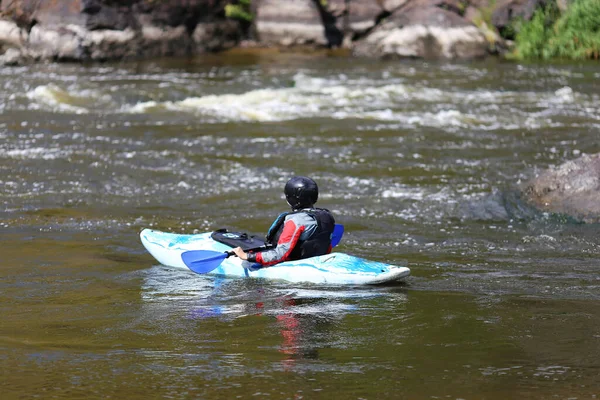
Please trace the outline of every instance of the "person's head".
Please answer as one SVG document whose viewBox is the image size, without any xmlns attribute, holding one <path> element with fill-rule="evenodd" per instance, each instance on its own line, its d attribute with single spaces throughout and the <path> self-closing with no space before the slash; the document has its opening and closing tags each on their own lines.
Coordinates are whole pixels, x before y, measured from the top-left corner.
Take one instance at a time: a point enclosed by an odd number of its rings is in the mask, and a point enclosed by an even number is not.
<svg viewBox="0 0 600 400">
<path fill-rule="evenodd" d="M 285 185 L 284 192 L 287 202 L 293 209 L 310 208 L 317 202 L 318 196 L 318 187 L 315 181 L 310 178 L 301 176 L 297 176 L 290 179 Z"/>
</svg>

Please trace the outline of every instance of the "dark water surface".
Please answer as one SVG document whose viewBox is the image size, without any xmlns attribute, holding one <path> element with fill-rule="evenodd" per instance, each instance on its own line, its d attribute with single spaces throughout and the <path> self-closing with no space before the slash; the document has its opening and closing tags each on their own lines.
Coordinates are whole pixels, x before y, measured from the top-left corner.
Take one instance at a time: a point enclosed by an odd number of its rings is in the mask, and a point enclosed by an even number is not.
<svg viewBox="0 0 600 400">
<path fill-rule="evenodd" d="M 517 187 L 542 169 L 600 149 L 600 69 L 597 64 L 522 65 L 492 61 L 466 64 L 368 61 L 305 55 L 231 55 L 130 64 L 44 65 L 0 69 L 0 398 L 5 399 L 53 398 L 62 399 L 124 398 L 419 399 L 592 399 L 600 395 L 600 227 L 534 211 L 521 201 Z M 137 234 L 146 227 L 189 234 L 224 227 L 263 233 L 285 205 L 281 192 L 286 179 L 295 174 L 312 175 L 321 186 L 320 206 L 331 209 L 347 230 L 338 250 L 370 259 L 409 266 L 413 273 L 406 283 L 380 287 L 332 287 L 203 276 L 159 266 L 140 244 Z"/>
</svg>

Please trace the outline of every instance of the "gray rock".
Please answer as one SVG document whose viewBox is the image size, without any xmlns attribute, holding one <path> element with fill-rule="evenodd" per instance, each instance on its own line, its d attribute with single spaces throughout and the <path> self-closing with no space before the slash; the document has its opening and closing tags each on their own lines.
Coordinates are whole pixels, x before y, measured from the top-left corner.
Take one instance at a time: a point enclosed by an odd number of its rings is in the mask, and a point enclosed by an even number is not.
<svg viewBox="0 0 600 400">
<path fill-rule="evenodd" d="M 329 0 L 326 8 L 329 13 L 337 19 L 336 25 L 340 31 L 344 32 L 345 35 L 359 35 L 376 26 L 377 22 L 384 14 L 389 12 L 382 5 L 379 1 L 365 1 Z"/>
<path fill-rule="evenodd" d="M 1 3 L 1 8 L 3 12 L 28 31 L 35 25 L 40 24 L 48 26 L 62 26 L 72 24 L 83 26 L 85 25 L 85 16 L 81 11 L 83 7 L 82 0 L 56 1 L 24 0 L 3 0 Z"/>
<path fill-rule="evenodd" d="M 105 5 L 96 0 L 89 0 L 85 2 L 86 6 L 81 12 L 87 16 L 86 23 L 86 28 L 89 30 L 118 30 L 122 31 L 136 26 L 135 18 L 130 7 L 116 4 L 112 5 Z"/>
<path fill-rule="evenodd" d="M 195 47 L 194 52 L 199 53 L 222 50 L 231 48 L 237 45 L 241 39 L 241 34 L 239 25 L 233 21 L 224 21 L 220 22 L 211 22 L 199 23 L 196 27 L 192 35 L 192 39 Z"/>
<path fill-rule="evenodd" d="M 356 43 L 353 49 L 355 55 L 372 57 L 391 58 L 426 58 L 467 59 L 483 57 L 488 54 L 489 45 L 483 33 L 475 26 L 454 12 L 434 6 L 429 6 L 425 3 L 420 8 L 417 3 L 409 8 L 398 11 L 388 18 L 364 39 Z"/>
<path fill-rule="evenodd" d="M 284 46 L 305 45 L 315 45 L 327 46 L 328 42 L 326 37 L 318 8 L 312 0 L 286 0 L 285 6 L 282 6 L 280 0 L 258 0 L 257 13 L 255 17 L 256 32 L 260 43 L 267 45 L 280 45 Z"/>
<path fill-rule="evenodd" d="M 381 0 L 377 2 L 380 3 L 384 10 L 391 13 L 395 11 L 403 6 L 409 2 L 409 0 Z"/>
<path fill-rule="evenodd" d="M 592 223 L 600 223 L 600 153 L 592 155 L 584 155 L 577 159 L 569 161 L 557 167 L 550 168 L 526 184 L 523 189 L 527 200 L 532 204 L 543 211 L 568 215 L 583 222 Z"/>
<path fill-rule="evenodd" d="M 257 0 L 256 29 L 260 43 L 267 45 L 280 45 L 285 46 L 308 45 L 328 47 L 339 47 L 376 26 L 380 18 L 389 12 L 384 6 L 396 9 L 409 0 L 390 0 L 385 2 L 374 0 L 330 0 L 326 1 L 314 0 L 292 0 L 286 1 L 286 6 L 282 8 L 280 0 Z"/>
<path fill-rule="evenodd" d="M 30 31 L 28 43 L 28 50 L 34 54 L 40 59 L 73 60 L 82 60 L 84 57 L 84 52 L 81 43 L 81 37 L 82 29 L 74 25 L 66 27 L 59 26 L 55 27 L 47 27 L 40 25 L 35 25 Z"/>
<path fill-rule="evenodd" d="M 4 54 L 0 55 L 0 65 L 11 66 L 19 65 L 23 63 L 25 58 L 22 53 L 18 50 L 14 48 L 9 48 Z"/>
<path fill-rule="evenodd" d="M 27 36 L 27 33 L 22 30 L 14 21 L 0 20 L 0 46 L 7 48 L 8 47 L 18 48 L 24 45 L 24 40 Z"/>
<path fill-rule="evenodd" d="M 82 46 L 87 58 L 93 60 L 99 60 L 120 59 L 134 57 L 139 54 L 138 50 L 139 42 L 136 32 L 130 29 L 123 30 L 125 31 L 111 30 L 97 30 L 86 32 L 82 39 Z"/>
</svg>

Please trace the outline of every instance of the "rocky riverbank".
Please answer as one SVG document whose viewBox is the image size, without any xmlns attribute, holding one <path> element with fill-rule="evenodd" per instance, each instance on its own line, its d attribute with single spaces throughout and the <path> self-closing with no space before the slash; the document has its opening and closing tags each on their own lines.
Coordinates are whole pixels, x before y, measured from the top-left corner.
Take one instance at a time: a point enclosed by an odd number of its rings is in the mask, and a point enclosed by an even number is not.
<svg viewBox="0 0 600 400">
<path fill-rule="evenodd" d="M 250 44 L 259 47 L 276 46 L 281 47 L 308 46 L 319 48 L 346 48 L 354 55 L 378 58 L 423 58 L 464 59 L 479 58 L 500 52 L 509 44 L 498 34 L 516 17 L 530 18 L 536 6 L 545 0 L 505 0 L 501 1 L 471 0 L 286 0 L 284 6 L 281 0 L 253 0 L 248 10 L 249 20 L 233 18 L 228 8 L 237 3 L 231 0 L 122 0 L 2 0 L 0 4 L 0 63 L 7 64 L 46 61 L 95 61 L 190 55 L 220 51 Z"/>
</svg>

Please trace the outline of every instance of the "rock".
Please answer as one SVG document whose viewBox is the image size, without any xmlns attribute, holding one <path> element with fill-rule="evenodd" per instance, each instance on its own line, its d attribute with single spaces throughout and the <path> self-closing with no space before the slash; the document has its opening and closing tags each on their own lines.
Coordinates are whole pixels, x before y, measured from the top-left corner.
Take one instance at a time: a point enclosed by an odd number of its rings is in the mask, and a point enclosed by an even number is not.
<svg viewBox="0 0 600 400">
<path fill-rule="evenodd" d="M 11 66 L 19 65 L 23 63 L 24 58 L 20 51 L 14 48 L 9 48 L 4 54 L 0 55 L 0 65 Z"/>
<path fill-rule="evenodd" d="M 482 57 L 488 54 L 489 45 L 483 33 L 475 26 L 456 13 L 447 9 L 452 7 L 440 8 L 433 2 L 424 1 L 411 4 L 408 8 L 395 12 L 376 28 L 364 39 L 356 43 L 353 50 L 354 54 L 362 56 L 389 58 L 426 58 L 469 59 Z"/>
<path fill-rule="evenodd" d="M 192 38 L 195 47 L 194 51 L 197 53 L 216 51 L 232 48 L 241 42 L 241 33 L 239 24 L 238 24 L 233 21 L 224 21 L 222 22 L 213 22 L 199 23 L 193 33 Z"/>
<path fill-rule="evenodd" d="M 12 21 L 0 20 L 0 47 L 13 47 L 20 48 L 24 43 L 23 39 L 27 36 L 26 32 L 23 32 L 21 28 L 18 27 L 16 23 Z"/>
<path fill-rule="evenodd" d="M 363 1 L 331 0 L 327 2 L 327 9 L 331 14 L 337 18 L 337 27 L 346 35 L 359 35 L 373 28 L 381 17 L 390 13 L 377 1 Z"/>
<path fill-rule="evenodd" d="M 76 25 L 64 27 L 49 28 L 39 25 L 35 25 L 30 31 L 28 43 L 28 49 L 40 59 L 73 60 L 82 60 L 84 55 L 83 49 L 81 45 L 81 38 L 78 33 L 81 28 L 78 30 Z"/>
<path fill-rule="evenodd" d="M 583 222 L 592 223 L 600 223 L 600 153 L 592 155 L 584 155 L 577 159 L 569 161 L 557 167 L 550 168 L 526 184 L 523 189 L 527 201 L 543 211 L 568 215 Z"/>
<path fill-rule="evenodd" d="M 285 46 L 308 45 L 327 47 L 338 47 L 355 36 L 362 34 L 375 26 L 380 18 L 387 13 L 380 1 L 372 0 L 354 1 L 346 0 L 291 0 L 286 2 L 286 7 L 281 7 L 279 0 L 259 0 L 257 8 L 256 29 L 260 42 L 269 45 L 281 45 Z M 390 7 L 397 7 L 405 1 L 397 0 L 388 2 Z"/>
<path fill-rule="evenodd" d="M 82 0 L 54 1 L 26 0 L 2 0 L 1 10 L 12 17 L 16 22 L 29 30 L 36 24 L 40 24 L 48 26 L 62 26 L 72 24 L 85 26 L 85 15 L 81 13 L 83 6 Z"/>
<path fill-rule="evenodd" d="M 408 0 L 381 0 L 377 2 L 380 4 L 385 11 L 392 13 L 398 9 L 402 7 L 410 1 Z"/>
<path fill-rule="evenodd" d="M 328 41 L 325 35 L 324 29 L 319 11 L 313 0 L 286 0 L 284 8 L 279 0 L 258 0 L 257 11 L 255 18 L 256 32 L 259 42 L 265 45 L 281 45 L 285 46 L 302 45 L 315 45 L 328 46 Z"/>
<path fill-rule="evenodd" d="M 191 49 L 192 41 L 191 37 L 187 33 L 187 29 L 184 25 L 180 25 L 172 27 L 168 26 L 163 26 L 143 25 L 139 39 L 140 43 L 139 51 L 147 56 L 181 56 L 190 53 Z"/>
<path fill-rule="evenodd" d="M 240 39 L 238 22 L 224 19 L 224 7 L 228 0 L 172 0 L 168 1 L 144 0 L 80 0 L 50 1 L 28 0 L 2 0 L 0 9 L 14 21 L 0 21 L 0 43 L 3 47 L 20 47 L 37 59 L 84 61 L 82 60 L 104 60 L 140 57 L 181 56 L 209 50 L 219 50 L 234 46 Z M 195 33 L 201 23 L 203 27 L 203 34 Z M 195 41 L 201 36 L 201 43 Z"/>
<path fill-rule="evenodd" d="M 123 31 L 113 30 L 98 30 L 87 32 L 83 38 L 82 43 L 85 53 L 89 59 L 102 61 L 112 59 L 120 59 L 134 57 L 140 54 L 137 49 L 136 32 L 131 29 L 127 29 Z"/>
<path fill-rule="evenodd" d="M 131 8 L 135 14 L 147 14 L 151 19 L 152 25 L 161 26 L 175 27 L 183 25 L 191 33 L 199 22 L 213 21 L 218 18 L 218 15 L 224 14 L 224 7 L 230 1 L 218 0 L 171 0 L 167 1 L 145 0 L 129 1 L 135 3 Z"/>
<path fill-rule="evenodd" d="M 81 11 L 87 16 L 86 25 L 87 30 L 117 30 L 122 31 L 127 29 L 136 27 L 136 21 L 130 7 L 114 4 L 116 5 L 104 5 L 96 0 L 88 0 L 83 10 Z"/>
</svg>

